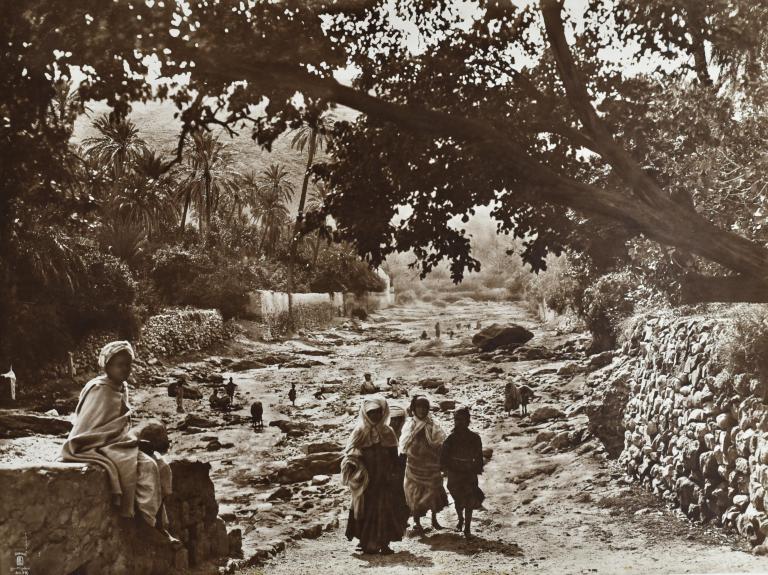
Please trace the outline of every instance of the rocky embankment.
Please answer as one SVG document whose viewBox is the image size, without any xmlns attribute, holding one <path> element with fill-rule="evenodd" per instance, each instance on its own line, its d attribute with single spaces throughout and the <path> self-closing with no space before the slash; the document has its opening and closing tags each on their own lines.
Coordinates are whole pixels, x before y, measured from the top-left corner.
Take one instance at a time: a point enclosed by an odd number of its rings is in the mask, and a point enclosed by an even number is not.
<svg viewBox="0 0 768 575">
<path fill-rule="evenodd" d="M 731 374 L 717 362 L 717 352 L 726 321 L 709 318 L 685 318 L 645 317 L 639 319 L 613 364 L 596 374 L 592 381 L 594 392 L 588 411 L 592 431 L 601 438 L 632 479 L 692 519 L 735 530 L 753 545 L 755 553 L 766 554 L 768 548 L 762 544 L 768 532 L 766 489 L 768 485 L 768 407 L 764 402 L 766 391 L 764 381 L 741 374 Z"/>
</svg>

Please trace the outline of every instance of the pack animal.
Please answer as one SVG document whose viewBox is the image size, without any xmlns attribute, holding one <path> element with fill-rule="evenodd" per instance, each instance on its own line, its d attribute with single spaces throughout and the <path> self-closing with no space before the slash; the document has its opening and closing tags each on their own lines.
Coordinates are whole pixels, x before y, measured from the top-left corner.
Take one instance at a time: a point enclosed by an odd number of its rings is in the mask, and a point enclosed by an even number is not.
<svg viewBox="0 0 768 575">
<path fill-rule="evenodd" d="M 261 401 L 256 401 L 252 403 L 250 410 L 252 421 L 252 426 L 256 429 L 263 429 L 263 407 Z"/>
<path fill-rule="evenodd" d="M 505 387 L 505 403 L 504 401 L 505 410 L 508 414 L 519 407 L 521 415 L 527 415 L 527 405 L 533 398 L 535 394 L 529 386 L 525 385 L 516 386 L 513 382 L 508 382 Z"/>
</svg>

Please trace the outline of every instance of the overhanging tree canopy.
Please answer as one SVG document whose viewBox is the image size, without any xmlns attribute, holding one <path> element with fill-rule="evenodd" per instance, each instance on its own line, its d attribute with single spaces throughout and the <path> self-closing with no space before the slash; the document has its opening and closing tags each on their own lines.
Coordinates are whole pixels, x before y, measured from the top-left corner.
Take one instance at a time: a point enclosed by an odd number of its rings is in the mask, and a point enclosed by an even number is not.
<svg viewBox="0 0 768 575">
<path fill-rule="evenodd" d="M 8 151 L 26 134 L 43 129 L 32 110 L 44 110 L 53 98 L 52 79 L 74 64 L 87 74 L 79 89 L 82 99 L 105 99 L 122 115 L 133 101 L 168 96 L 178 104 L 186 133 L 202 124 L 251 129 L 257 142 L 268 146 L 283 130 L 300 125 L 305 117 L 293 94 L 301 92 L 304 106 L 317 110 L 338 103 L 363 113 L 355 123 L 338 123 L 332 145 L 333 161 L 321 171 L 331 190 L 325 208 L 336 218 L 341 236 L 354 241 L 360 252 L 377 264 L 393 249 L 414 249 L 427 269 L 448 256 L 455 278 L 478 265 L 471 255 L 467 238 L 448 221 L 494 200 L 502 227 L 526 239 L 524 259 L 538 270 L 547 251 L 561 249 L 572 227 L 585 217 L 618 223 L 629 237 L 640 235 L 700 256 L 756 283 L 759 294 L 768 277 L 768 252 L 762 243 L 725 228 L 717 218 L 700 212 L 691 198 L 707 198 L 694 181 L 674 180 L 681 150 L 666 145 L 681 138 L 693 147 L 718 147 L 718 140 L 698 133 L 724 103 L 730 106 L 730 117 L 763 107 L 763 31 L 768 5 L 747 1 L 592 1 L 586 14 L 566 14 L 558 0 L 544 0 L 523 10 L 505 2 L 479 0 L 467 16 L 451 1 L 291 0 L 283 2 L 145 2 L 82 0 L 60 3 L 27 0 L 10 4 L 1 25 L 10 41 L 3 58 L 3 147 Z M 606 49 L 627 44 L 628 49 L 668 57 L 668 68 L 646 76 L 628 75 L 604 57 Z M 679 88 L 708 107 L 701 118 L 669 118 L 665 131 L 659 128 L 665 92 Z M 2 169 L 6 206 L 23 194 L 31 174 Z M 351 86 L 341 85 L 332 73 L 352 64 L 359 72 Z M 413 205 L 413 215 L 400 224 L 392 221 L 399 205 Z M 158 65 L 165 83 L 148 82 Z M 42 144 L 24 141 L 37 155 L 45 152 Z"/>
</svg>

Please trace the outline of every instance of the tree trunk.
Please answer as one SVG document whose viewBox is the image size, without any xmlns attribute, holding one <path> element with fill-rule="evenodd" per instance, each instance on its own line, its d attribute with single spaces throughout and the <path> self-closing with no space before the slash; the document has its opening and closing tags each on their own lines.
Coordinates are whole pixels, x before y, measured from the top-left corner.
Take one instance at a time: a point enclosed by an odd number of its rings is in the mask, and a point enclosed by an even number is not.
<svg viewBox="0 0 768 575">
<path fill-rule="evenodd" d="M 313 271 L 317 266 L 317 260 L 318 260 L 321 237 L 320 230 L 318 230 L 316 234 L 316 239 L 313 248 Z"/>
<path fill-rule="evenodd" d="M 5 214 L 0 219 L 0 373 L 4 373 L 9 370 L 13 361 L 12 357 L 14 345 L 12 337 L 12 328 L 17 310 L 17 292 L 15 286 L 14 273 L 10 263 L 11 241 L 11 227 L 14 219 L 10 197 L 10 189 L 8 193 L 0 194 L 0 213 Z"/>
<path fill-rule="evenodd" d="M 210 229 L 210 220 L 212 203 L 211 192 L 211 177 L 210 172 L 206 169 L 204 176 L 205 191 L 204 206 L 204 213 L 202 218 L 201 216 L 201 224 L 203 219 L 205 220 L 205 231 L 201 230 L 201 236 L 206 239 Z"/>
<path fill-rule="evenodd" d="M 191 201 L 191 191 L 187 191 L 185 195 L 184 203 L 181 220 L 179 228 L 180 233 L 184 233 L 185 229 L 189 206 Z"/>
<path fill-rule="evenodd" d="M 289 328 L 292 332 L 294 328 L 293 303 L 294 279 L 294 270 L 296 254 L 298 245 L 297 238 L 302 223 L 311 168 L 313 163 L 316 150 L 317 134 L 317 128 L 313 126 L 310 134 L 308 150 L 308 156 L 299 202 L 297 216 L 293 227 L 293 231 L 290 242 L 288 269 L 288 306 Z"/>
<path fill-rule="evenodd" d="M 710 302 L 737 302 L 768 303 L 768 283 L 753 278 L 736 276 L 730 277 L 717 277 L 694 275 L 688 275 L 682 282 L 682 302 L 688 304 Z"/>
</svg>

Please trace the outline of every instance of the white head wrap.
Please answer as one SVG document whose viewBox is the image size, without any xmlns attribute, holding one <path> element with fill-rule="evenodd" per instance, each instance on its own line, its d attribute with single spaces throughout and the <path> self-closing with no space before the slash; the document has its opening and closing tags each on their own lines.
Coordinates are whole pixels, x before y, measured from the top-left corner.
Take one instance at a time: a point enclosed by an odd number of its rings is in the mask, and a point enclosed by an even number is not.
<svg viewBox="0 0 768 575">
<path fill-rule="evenodd" d="M 100 352 L 98 359 L 98 363 L 102 371 L 113 356 L 125 350 L 130 356 L 132 360 L 135 358 L 135 354 L 131 344 L 127 341 L 114 341 L 105 345 Z"/>
<path fill-rule="evenodd" d="M 397 445 L 397 440 L 393 430 L 389 426 L 389 408 L 386 399 L 381 396 L 370 396 L 361 402 L 358 421 L 348 441 L 346 449 L 347 453 L 353 449 L 360 449 L 378 443 L 386 447 L 393 447 Z M 379 408 L 382 412 L 382 418 L 376 423 L 370 420 L 368 412 Z"/>
</svg>

